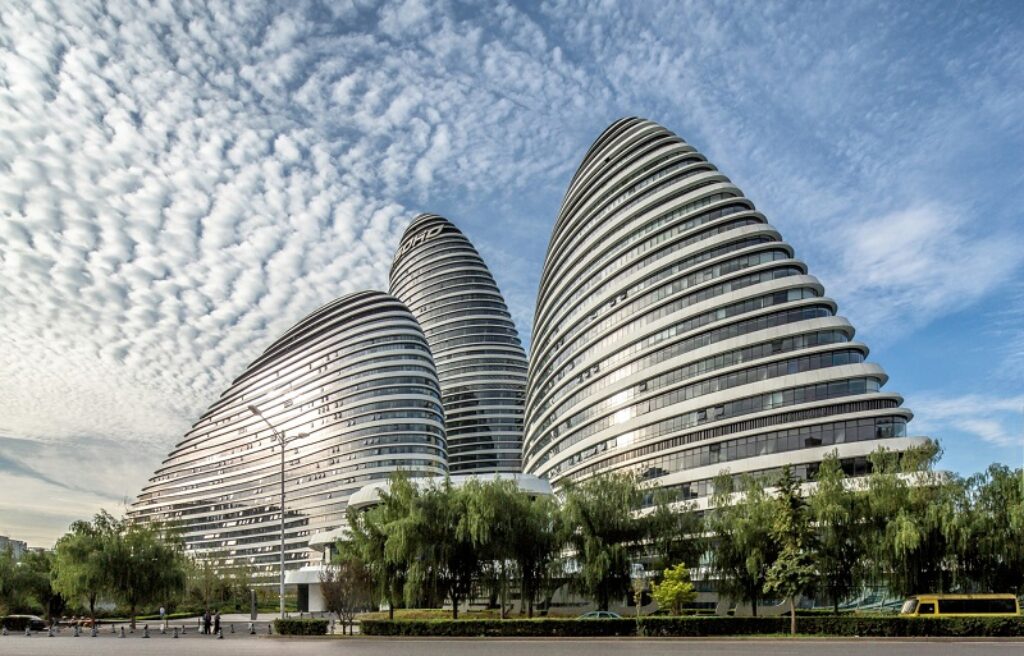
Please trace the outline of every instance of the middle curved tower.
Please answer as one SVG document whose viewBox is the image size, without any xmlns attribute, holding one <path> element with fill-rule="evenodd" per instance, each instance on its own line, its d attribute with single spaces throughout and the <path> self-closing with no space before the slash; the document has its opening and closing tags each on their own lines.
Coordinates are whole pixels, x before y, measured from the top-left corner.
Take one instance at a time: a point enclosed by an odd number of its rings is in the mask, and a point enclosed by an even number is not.
<svg viewBox="0 0 1024 656">
<path fill-rule="evenodd" d="M 526 383 L 527 361 L 514 324 L 495 281 L 479 253 L 462 232 L 450 221 L 433 213 L 416 216 L 403 235 L 390 272 L 390 292 L 409 307 L 424 330 L 436 364 L 441 387 L 448 446 L 448 462 L 450 474 L 520 472 L 524 400 Z"/>
</svg>

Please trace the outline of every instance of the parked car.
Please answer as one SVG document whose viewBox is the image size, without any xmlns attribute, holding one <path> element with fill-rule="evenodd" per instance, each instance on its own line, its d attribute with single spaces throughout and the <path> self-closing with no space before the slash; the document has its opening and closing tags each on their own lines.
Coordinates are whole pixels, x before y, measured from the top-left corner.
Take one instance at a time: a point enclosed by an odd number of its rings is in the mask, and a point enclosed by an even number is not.
<svg viewBox="0 0 1024 656">
<path fill-rule="evenodd" d="M 9 625 L 20 624 L 24 626 L 27 622 L 27 627 L 34 631 L 42 631 L 47 629 L 48 627 L 45 621 L 40 617 L 32 615 L 7 615 L 4 619 L 4 624 Z"/>
<path fill-rule="evenodd" d="M 621 615 L 617 613 L 609 611 L 590 611 L 579 616 L 578 619 L 621 619 Z"/>
</svg>

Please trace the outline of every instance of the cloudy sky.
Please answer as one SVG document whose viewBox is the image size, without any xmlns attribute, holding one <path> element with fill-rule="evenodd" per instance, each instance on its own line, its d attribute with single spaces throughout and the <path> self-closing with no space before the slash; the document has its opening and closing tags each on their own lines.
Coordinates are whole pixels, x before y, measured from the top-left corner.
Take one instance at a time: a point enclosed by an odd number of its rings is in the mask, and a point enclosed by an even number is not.
<svg viewBox="0 0 1024 656">
<path fill-rule="evenodd" d="M 839 303 L 917 416 L 914 432 L 938 437 L 945 450 L 943 467 L 968 474 L 996 461 L 1019 466 L 1024 458 L 1024 121 L 1024 5 L 1019 2 L 692 2 L 476 2 L 411 0 L 394 4 L 339 0 L 321 3 L 49 2 L 6 1 L 0 17 L 0 532 L 47 546 L 74 520 L 104 507 L 118 513 L 194 419 L 275 336 L 316 306 L 357 288 L 384 288 L 391 254 L 407 221 L 420 210 L 441 213 L 461 225 L 489 260 L 528 343 L 534 296 L 547 239 L 565 186 L 592 140 L 615 118 L 636 114 L 661 122 L 703 151 L 764 210 Z"/>
</svg>

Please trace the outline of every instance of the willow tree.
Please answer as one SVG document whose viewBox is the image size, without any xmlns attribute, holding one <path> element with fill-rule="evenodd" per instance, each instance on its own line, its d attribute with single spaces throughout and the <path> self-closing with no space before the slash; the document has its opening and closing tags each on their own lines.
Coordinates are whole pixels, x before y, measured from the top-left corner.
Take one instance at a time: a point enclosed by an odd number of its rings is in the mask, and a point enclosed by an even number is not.
<svg viewBox="0 0 1024 656">
<path fill-rule="evenodd" d="M 392 475 L 388 489 L 381 492 L 380 503 L 367 511 L 360 511 L 350 507 L 347 511 L 350 538 L 337 544 L 337 551 L 345 557 L 359 558 L 372 578 L 377 595 L 388 604 L 389 619 L 394 619 L 395 608 L 402 602 L 406 581 L 406 564 L 401 553 L 393 547 L 389 552 L 388 541 L 394 531 L 392 524 L 408 516 L 417 491 L 405 473 L 397 473 Z"/>
<path fill-rule="evenodd" d="M 779 554 L 781 548 L 771 534 L 773 508 L 761 480 L 749 476 L 742 479 L 741 491 L 737 491 L 731 474 L 723 473 L 714 479 L 711 506 L 705 517 L 705 525 L 712 537 L 711 568 L 717 579 L 720 593 L 734 600 L 751 602 L 753 615 L 757 615 L 758 603 L 764 596 L 764 584 L 768 570 Z"/>
<path fill-rule="evenodd" d="M 858 588 L 863 576 L 863 565 L 864 545 L 861 535 L 864 529 L 862 520 L 863 510 L 858 494 L 848 483 L 835 451 L 826 455 L 821 463 L 817 478 L 817 485 L 808 500 L 810 514 L 817 532 L 816 566 L 820 575 L 819 581 L 821 590 L 832 604 L 834 613 L 838 614 L 839 603 L 853 594 Z"/>
<path fill-rule="evenodd" d="M 654 509 L 646 518 L 649 539 L 651 564 L 654 570 L 660 573 L 678 563 L 698 563 L 707 549 L 707 541 L 704 535 L 704 521 L 695 511 L 694 504 L 676 501 L 675 496 L 665 489 L 656 489 L 652 494 Z"/>
<path fill-rule="evenodd" d="M 535 601 L 543 589 L 548 590 L 547 595 L 553 594 L 556 583 L 562 579 L 561 554 L 567 540 L 564 517 L 557 501 L 552 496 L 541 496 L 531 499 L 520 493 L 519 500 L 515 507 L 515 524 L 517 529 L 512 536 L 511 553 L 517 565 L 521 586 L 521 597 L 528 616 L 533 617 Z"/>
<path fill-rule="evenodd" d="M 579 565 L 579 570 L 575 577 L 575 583 L 580 592 L 595 600 L 600 610 L 607 610 L 611 598 L 624 598 L 631 588 L 631 567 L 634 557 L 640 553 L 647 532 L 645 520 L 633 513 L 642 504 L 643 494 L 634 476 L 617 473 L 597 476 L 566 487 L 563 511 L 569 541 Z"/>
<path fill-rule="evenodd" d="M 90 619 L 95 620 L 95 607 L 100 596 L 111 591 L 113 586 L 113 573 L 105 557 L 105 551 L 120 529 L 120 523 L 105 510 L 95 515 L 92 521 L 82 520 L 74 522 L 67 533 L 58 540 L 54 548 L 53 587 L 68 600 L 82 599 L 88 604 Z"/>
<path fill-rule="evenodd" d="M 984 472 L 970 477 L 966 482 L 966 493 L 970 504 L 969 525 L 965 542 L 960 549 L 962 565 L 977 590 L 1024 593 L 1024 469 L 1012 470 L 1004 465 L 993 464 Z"/>
<path fill-rule="evenodd" d="M 880 449 L 871 454 L 872 472 L 867 478 L 865 522 L 862 533 L 867 564 L 877 582 L 885 584 L 892 593 L 903 596 L 928 591 L 946 591 L 953 587 L 955 567 L 955 545 L 961 541 L 962 519 L 950 510 L 956 505 L 950 501 L 950 495 L 957 491 L 949 476 L 932 472 L 932 466 L 939 454 L 937 445 L 929 444 L 898 453 Z"/>
<path fill-rule="evenodd" d="M 104 560 L 112 575 L 111 594 L 129 609 L 132 630 L 135 628 L 137 611 L 140 607 L 156 603 L 162 599 L 183 592 L 186 585 L 186 563 L 181 544 L 152 525 L 121 521 L 113 538 L 107 542 L 104 552 Z"/>
<path fill-rule="evenodd" d="M 513 480 L 480 481 L 472 478 L 458 493 L 462 496 L 466 513 L 463 519 L 463 528 L 479 555 L 481 575 L 489 582 L 495 596 L 499 599 L 502 619 L 506 618 L 509 584 L 518 566 L 513 549 L 518 532 L 524 528 L 521 524 L 524 518 L 529 500 Z"/>
</svg>

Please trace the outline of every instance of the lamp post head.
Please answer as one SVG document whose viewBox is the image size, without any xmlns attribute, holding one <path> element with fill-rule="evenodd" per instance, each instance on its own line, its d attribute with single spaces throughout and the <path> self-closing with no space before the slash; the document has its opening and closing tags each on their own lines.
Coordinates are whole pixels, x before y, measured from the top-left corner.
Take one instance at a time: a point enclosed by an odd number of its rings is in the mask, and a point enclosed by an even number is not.
<svg viewBox="0 0 1024 656">
<path fill-rule="evenodd" d="M 255 415 L 261 415 L 261 413 L 258 407 L 250 403 L 247 407 L 249 411 Z"/>
</svg>

